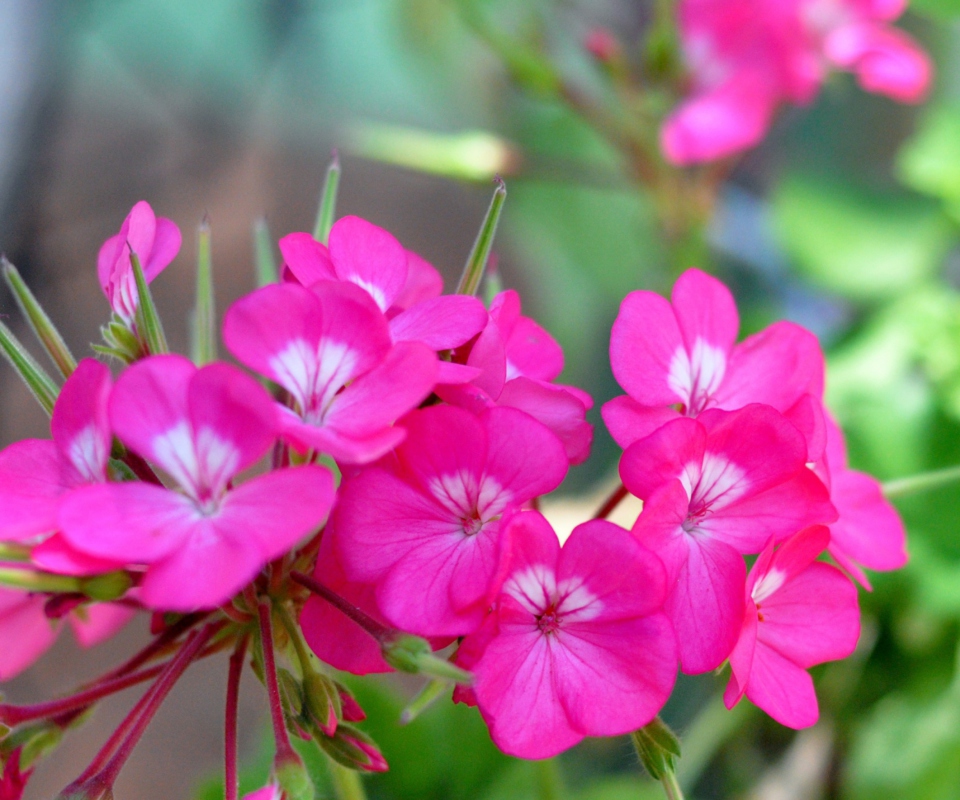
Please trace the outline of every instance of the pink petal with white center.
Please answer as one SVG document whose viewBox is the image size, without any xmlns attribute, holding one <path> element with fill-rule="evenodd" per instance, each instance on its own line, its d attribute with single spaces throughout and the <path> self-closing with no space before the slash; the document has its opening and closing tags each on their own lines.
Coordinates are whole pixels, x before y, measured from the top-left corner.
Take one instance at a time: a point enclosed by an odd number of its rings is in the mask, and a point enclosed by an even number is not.
<svg viewBox="0 0 960 800">
<path fill-rule="evenodd" d="M 832 473 L 832 497 L 839 513 L 839 519 L 831 525 L 830 553 L 838 553 L 869 569 L 881 571 L 895 570 L 905 565 L 907 561 L 905 529 L 897 511 L 884 497 L 879 483 L 869 475 L 848 469 L 841 469 Z"/>
<path fill-rule="evenodd" d="M 855 71 L 861 85 L 865 90 L 886 95 L 900 102 L 917 103 L 925 99 L 931 82 L 932 66 L 929 57 L 909 36 L 897 29 L 882 25 L 865 22 L 840 27 L 829 34 L 824 43 L 825 55 L 839 66 Z"/>
<path fill-rule="evenodd" d="M 751 403 L 763 403 L 781 411 L 787 410 L 805 394 L 810 394 L 819 399 L 823 397 L 824 375 L 824 358 L 818 340 L 811 332 L 790 322 L 777 322 L 760 332 L 751 336 L 733 348 L 723 381 L 714 398 L 714 404 L 720 408 L 735 410 Z"/>
<path fill-rule="evenodd" d="M 0 515 L 0 541 L 20 541 L 55 530 L 59 502 L 64 489 L 65 472 L 57 449 L 53 442 L 44 440 L 24 440 L 11 445 L 0 452 L 0 507 L 3 511 Z"/>
<path fill-rule="evenodd" d="M 406 284 L 408 268 L 406 251 L 394 237 L 382 228 L 355 216 L 348 216 L 340 219 L 333 225 L 329 238 L 329 252 L 339 279 L 356 284 L 368 292 L 382 311 L 389 309 Z"/>
<path fill-rule="evenodd" d="M 288 441 L 301 452 L 312 450 L 329 455 L 345 466 L 367 464 L 377 460 L 396 448 L 405 439 L 406 431 L 400 426 L 384 428 L 366 436 L 350 437 L 328 427 L 321 427 L 303 422 L 288 409 L 278 406 L 278 414 L 283 438 Z"/>
<path fill-rule="evenodd" d="M 59 628 L 59 622 L 47 619 L 43 609 L 47 598 L 43 595 L 33 595 L 25 592 L 0 588 L 0 638 L 5 644 L 0 650 L 0 682 L 13 678 L 37 660 L 55 641 Z"/>
<path fill-rule="evenodd" d="M 107 405 L 112 386 L 112 379 L 108 368 L 96 360 L 88 358 L 82 360 L 62 388 L 53 411 L 51 426 L 52 435 L 64 461 L 75 469 L 77 482 L 102 482 L 106 480 L 105 472 L 110 453 L 112 437 L 107 412 Z"/>
<path fill-rule="evenodd" d="M 132 619 L 136 613 L 135 609 L 115 603 L 94 603 L 82 607 L 72 612 L 68 618 L 70 625 L 79 644 L 86 649 L 101 643 L 112 637 Z"/>
<path fill-rule="evenodd" d="M 332 399 L 322 424 L 346 436 L 359 438 L 377 433 L 420 404 L 431 392 L 436 382 L 438 371 L 437 360 L 434 353 L 424 345 L 416 342 L 402 342 L 394 345 L 379 365 L 358 378 Z"/>
<path fill-rule="evenodd" d="M 747 589 L 754 601 L 760 604 L 775 591 L 807 569 L 826 548 L 830 540 L 830 530 L 822 525 L 814 525 L 799 531 L 774 550 L 775 541 L 771 540 L 760 555 L 751 570 L 747 583 Z"/>
<path fill-rule="evenodd" d="M 761 141 L 769 128 L 777 100 L 776 93 L 765 78 L 747 70 L 741 70 L 717 88 L 697 94 L 687 100 L 667 118 L 660 135 L 661 147 L 668 161 L 681 166 L 719 159 L 753 147 Z"/>
<path fill-rule="evenodd" d="M 819 716 L 818 705 L 812 679 L 807 672 L 774 650 L 757 641 L 752 658 L 749 680 L 744 688 L 747 698 L 781 724 L 796 729 L 809 727 L 816 723 Z"/>
<path fill-rule="evenodd" d="M 421 302 L 435 298 L 441 295 L 443 291 L 443 280 L 441 275 L 430 263 L 414 252 L 407 250 L 407 278 L 403 288 L 400 293 L 394 300 L 393 304 L 395 308 L 408 309 Z"/>
<path fill-rule="evenodd" d="M 185 496 L 152 484 L 132 482 L 120 484 L 102 484 L 82 487 L 70 493 L 60 507 L 59 526 L 68 543 L 80 551 L 103 559 L 130 564 L 147 564 L 155 562 L 182 548 L 198 520 L 203 518 L 193 501 Z"/>
<path fill-rule="evenodd" d="M 488 445 L 485 475 L 494 480 L 510 498 L 510 502 L 519 505 L 553 490 L 563 481 L 569 465 L 562 443 L 541 423 L 522 411 L 510 408 L 491 408 L 481 416 L 487 431 Z M 481 506 L 485 503 L 481 489 Z"/>
<path fill-rule="evenodd" d="M 739 318 L 733 296 L 724 284 L 700 270 L 692 268 L 685 271 L 677 280 L 672 290 L 671 301 L 686 348 L 692 354 L 695 350 L 699 340 L 723 354 L 727 354 L 735 343 L 739 326 Z"/>
<path fill-rule="evenodd" d="M 680 418 L 679 412 L 668 406 L 654 407 L 642 405 L 628 395 L 621 395 L 610 400 L 601 407 L 601 415 L 608 430 L 615 441 L 621 448 L 626 449 L 634 442 L 647 437 L 669 422 Z"/>
<path fill-rule="evenodd" d="M 502 406 L 508 406 L 524 411 L 550 429 L 562 442 L 570 464 L 582 463 L 589 456 L 593 435 L 593 426 L 585 420 L 586 409 L 580 399 L 564 388 L 522 377 L 507 382 L 496 404 Z"/>
<path fill-rule="evenodd" d="M 621 458 L 619 470 L 621 479 L 628 490 L 641 499 L 646 500 L 659 488 L 669 482 L 680 479 L 687 474 L 689 464 L 695 481 L 699 476 L 707 442 L 706 430 L 697 420 L 679 418 L 664 425 L 650 436 L 629 446 Z"/>
<path fill-rule="evenodd" d="M 410 341 L 423 343 L 434 351 L 451 350 L 464 344 L 479 333 L 487 323 L 488 315 L 481 302 L 474 297 L 462 295 L 445 295 L 420 302 L 390 319 L 390 331 L 394 342 Z"/>
<path fill-rule="evenodd" d="M 92 576 L 124 567 L 124 561 L 99 558 L 78 550 L 70 544 L 62 534 L 56 533 L 31 549 L 30 555 L 31 563 L 43 570 L 59 574 L 81 576 Z"/>
<path fill-rule="evenodd" d="M 327 247 L 313 238 L 309 233 L 299 232 L 289 234 L 280 239 L 278 244 L 286 266 L 301 285 L 308 287 L 321 280 L 336 280 L 336 273 Z"/>
<path fill-rule="evenodd" d="M 661 296 L 649 291 L 634 291 L 627 295 L 622 302 L 619 313 L 612 328 L 610 348 L 611 364 L 616 380 L 632 398 L 643 405 L 656 406 L 687 402 L 688 398 L 680 394 L 668 381 L 677 351 L 685 352 L 683 341 L 674 311 L 669 302 Z"/>
<path fill-rule="evenodd" d="M 855 585 L 835 567 L 816 561 L 806 569 L 785 583 L 756 606 L 763 618 L 758 625 L 758 641 L 774 649 L 803 669 L 825 662 L 845 658 L 854 651 L 860 634 L 860 618 Z"/>
</svg>

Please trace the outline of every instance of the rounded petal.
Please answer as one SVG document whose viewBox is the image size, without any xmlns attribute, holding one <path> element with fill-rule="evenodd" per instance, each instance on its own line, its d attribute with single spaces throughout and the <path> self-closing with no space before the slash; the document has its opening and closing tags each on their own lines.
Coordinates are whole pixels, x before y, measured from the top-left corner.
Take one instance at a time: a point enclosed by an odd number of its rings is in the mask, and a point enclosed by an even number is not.
<svg viewBox="0 0 960 800">
<path fill-rule="evenodd" d="M 114 603 L 94 603 L 82 607 L 69 615 L 69 621 L 78 642 L 83 648 L 90 648 L 109 639 L 128 623 L 137 614 L 135 609 Z"/>
<path fill-rule="evenodd" d="M 838 552 L 869 569 L 882 571 L 895 570 L 905 565 L 907 561 L 905 529 L 897 511 L 884 497 L 879 483 L 869 475 L 851 470 L 843 469 L 832 473 L 831 494 L 840 516 L 831 526 L 830 552 Z"/>
<path fill-rule="evenodd" d="M 838 27 L 828 35 L 824 43 L 824 55 L 839 66 L 855 71 L 861 85 L 865 90 L 886 95 L 900 102 L 915 103 L 924 100 L 931 82 L 932 66 L 929 57 L 908 35 L 897 29 L 869 22 Z"/>
<path fill-rule="evenodd" d="M 735 342 L 739 328 L 739 318 L 733 296 L 723 283 L 698 269 L 687 269 L 677 280 L 672 290 L 671 301 L 687 350 L 693 353 L 697 340 L 702 340 L 724 353 L 729 352 Z"/>
<path fill-rule="evenodd" d="M 40 534 L 53 532 L 56 528 L 59 503 L 65 488 L 65 480 L 72 477 L 72 470 L 65 470 L 59 453 L 53 442 L 42 440 L 24 440 L 10 445 L 0 453 L 0 541 L 16 541 L 28 539 Z"/>
<path fill-rule="evenodd" d="M 771 648 L 765 646 L 758 641 L 754 651 L 749 678 L 745 687 L 746 696 L 757 706 L 783 725 L 796 729 L 809 727 L 816 723 L 819 716 L 818 705 L 812 679 L 807 672 Z"/>
<path fill-rule="evenodd" d="M 353 282 L 368 292 L 382 311 L 386 311 L 403 289 L 407 280 L 407 253 L 399 242 L 385 230 L 358 217 L 348 215 L 338 220 L 332 227 L 329 238 L 329 251 L 339 280 Z"/>
<path fill-rule="evenodd" d="M 37 660 L 54 643 L 60 627 L 44 614 L 45 596 L 0 588 L 0 639 L 5 644 L 0 650 L 0 682 L 13 678 Z"/>
<path fill-rule="evenodd" d="M 413 251 L 407 250 L 407 279 L 401 292 L 394 300 L 394 307 L 402 309 L 408 309 L 418 303 L 440 296 L 443 291 L 443 279 L 439 272 L 426 260 Z"/>
<path fill-rule="evenodd" d="M 622 395 L 612 399 L 602 406 L 601 413 L 604 422 L 613 439 L 624 450 L 633 443 L 650 435 L 669 422 L 679 418 L 679 412 L 670 406 L 652 407 L 642 405 L 628 395 Z"/>
<path fill-rule="evenodd" d="M 414 305 L 391 319 L 390 328 L 394 342 L 409 341 L 421 342 L 434 351 L 454 349 L 464 344 L 484 329 L 488 319 L 487 311 L 476 297 L 461 295 L 446 295 L 425 300 Z"/>
<path fill-rule="evenodd" d="M 309 233 L 298 232 L 289 234 L 281 238 L 278 243 L 284 262 L 299 283 L 304 286 L 309 286 L 321 280 L 336 280 L 336 274 L 327 247 L 313 238 Z"/>
<path fill-rule="evenodd" d="M 31 562 L 41 569 L 58 574 L 81 576 L 93 576 L 124 567 L 123 561 L 98 558 L 78 550 L 71 545 L 62 534 L 57 533 L 32 548 L 30 555 Z"/>
<path fill-rule="evenodd" d="M 62 388 L 53 411 L 51 423 L 51 432 L 64 461 L 72 465 L 76 472 L 76 481 L 91 482 L 106 480 L 105 470 L 110 454 L 112 436 L 107 411 L 112 384 L 111 374 L 107 366 L 91 358 L 82 359 L 73 374 L 69 377 Z"/>
<path fill-rule="evenodd" d="M 143 266 L 145 278 L 148 282 L 153 280 L 156 276 L 172 262 L 179 252 L 182 242 L 182 237 L 179 228 L 172 220 L 165 218 L 156 218 L 155 234 L 152 249 L 149 258 Z"/>
<path fill-rule="evenodd" d="M 589 457 L 593 436 L 593 427 L 586 419 L 586 408 L 580 399 L 566 389 L 524 377 L 520 377 L 506 382 L 497 403 L 501 406 L 508 406 L 524 411 L 550 429 L 563 444 L 569 462 L 573 465 L 581 463 Z"/>
<path fill-rule="evenodd" d="M 699 467 L 703 460 L 707 441 L 706 429 L 695 419 L 680 418 L 667 423 L 649 436 L 629 446 L 624 453 L 620 463 L 620 476 L 626 488 L 637 497 L 646 500 L 660 487 L 685 475 L 689 463 Z"/>
</svg>

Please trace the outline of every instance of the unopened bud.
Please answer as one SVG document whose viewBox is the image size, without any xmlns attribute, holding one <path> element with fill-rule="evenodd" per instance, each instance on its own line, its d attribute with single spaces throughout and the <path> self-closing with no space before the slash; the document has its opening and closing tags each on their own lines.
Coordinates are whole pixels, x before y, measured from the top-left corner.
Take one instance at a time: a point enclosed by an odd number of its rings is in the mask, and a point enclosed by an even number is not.
<svg viewBox="0 0 960 800">
<path fill-rule="evenodd" d="M 302 761 L 295 753 L 291 753 L 283 762 L 275 765 L 275 773 L 277 781 L 284 794 L 285 800 L 313 800 L 315 794 L 313 784 Z"/>
<path fill-rule="evenodd" d="M 632 734 L 633 742 L 639 758 L 645 768 L 655 780 L 660 780 L 667 774 L 675 771 L 676 761 L 681 755 L 679 740 L 673 732 L 658 716 L 647 725 Z"/>
<path fill-rule="evenodd" d="M 388 765 L 379 749 L 370 737 L 358 729 L 348 724 L 341 724 L 334 737 L 318 739 L 318 743 L 325 752 L 335 761 L 351 769 L 372 772 L 383 772 L 388 769 Z"/>
<path fill-rule="evenodd" d="M 318 726 L 325 736 L 330 737 L 335 735 L 341 711 L 339 694 L 335 685 L 331 680 L 316 672 L 312 672 L 304 677 L 303 686 L 305 702 L 305 711 L 309 719 Z"/>
<path fill-rule="evenodd" d="M 125 571 L 119 570 L 106 573 L 86 578 L 81 581 L 81 592 L 92 599 L 104 602 L 118 599 L 123 596 L 132 585 L 131 576 Z"/>
<path fill-rule="evenodd" d="M 584 41 L 585 49 L 598 61 L 606 63 L 622 58 L 622 48 L 618 39 L 608 28 L 596 27 L 589 32 Z"/>
<path fill-rule="evenodd" d="M 303 694 L 299 682 L 288 670 L 281 667 L 277 669 L 277 676 L 279 689 L 284 710 L 293 716 L 300 716 L 304 709 L 304 705 Z"/>
<path fill-rule="evenodd" d="M 434 655 L 429 643 L 424 638 L 408 634 L 401 634 L 395 638 L 384 643 L 383 648 L 384 660 L 398 671 L 412 673 L 420 673 L 464 684 L 471 684 L 473 679 L 472 674 Z"/>
<path fill-rule="evenodd" d="M 349 691 L 342 684 L 336 683 L 340 699 L 342 713 L 341 717 L 344 721 L 351 722 L 359 722 L 366 719 L 366 715 L 363 709 Z"/>
</svg>

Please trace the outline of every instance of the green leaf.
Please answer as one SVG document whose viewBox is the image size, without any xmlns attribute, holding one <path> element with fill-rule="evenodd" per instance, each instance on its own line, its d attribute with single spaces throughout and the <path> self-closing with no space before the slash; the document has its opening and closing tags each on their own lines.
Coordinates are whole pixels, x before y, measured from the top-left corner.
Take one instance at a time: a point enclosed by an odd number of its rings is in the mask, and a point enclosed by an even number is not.
<svg viewBox="0 0 960 800">
<path fill-rule="evenodd" d="M 897 167 L 899 176 L 904 183 L 917 191 L 948 201 L 956 212 L 960 207 L 960 107 L 941 105 L 929 109 L 920 120 L 917 131 L 903 147 L 898 155 Z"/>
<path fill-rule="evenodd" d="M 825 288 L 857 301 L 874 301 L 893 296 L 920 283 L 937 272 L 953 241 L 952 226 L 934 204 L 919 199 L 875 195 L 827 179 L 793 176 L 782 182 L 774 198 L 773 209 L 782 244 L 791 257 L 809 278 Z"/>
<path fill-rule="evenodd" d="M 211 229 L 206 217 L 198 228 L 198 243 L 196 289 L 196 303 L 193 316 L 191 350 L 192 358 L 199 367 L 217 360 L 216 325 L 216 313 L 213 278 L 211 244 Z"/>
<path fill-rule="evenodd" d="M 59 392 L 57 385 L 23 346 L 6 325 L 0 321 L 0 348 L 8 361 L 46 412 L 51 415 Z"/>
<path fill-rule="evenodd" d="M 913 0 L 910 4 L 910 10 L 916 12 L 942 20 L 954 18 L 960 15 L 960 0 Z"/>
</svg>

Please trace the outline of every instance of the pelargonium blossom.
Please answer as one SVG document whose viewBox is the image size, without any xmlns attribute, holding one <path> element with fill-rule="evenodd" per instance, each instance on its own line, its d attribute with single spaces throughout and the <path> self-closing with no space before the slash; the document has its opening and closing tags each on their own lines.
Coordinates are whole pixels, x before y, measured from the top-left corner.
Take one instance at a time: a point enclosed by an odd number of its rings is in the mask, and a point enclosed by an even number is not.
<svg viewBox="0 0 960 800">
<path fill-rule="evenodd" d="M 732 294 L 721 282 L 697 269 L 688 269 L 675 282 L 670 301 L 651 291 L 633 291 L 624 299 L 611 333 L 610 356 L 614 376 L 627 393 L 603 405 L 602 416 L 615 441 L 625 448 L 671 420 L 682 416 L 695 417 L 709 408 L 735 410 L 751 403 L 763 403 L 785 413 L 807 393 L 820 400 L 823 393 L 824 358 L 815 335 L 791 322 L 779 322 L 735 345 L 740 321 Z"/>
<path fill-rule="evenodd" d="M 585 418 L 586 412 L 594 404 L 590 395 L 575 387 L 554 383 L 564 368 L 563 350 L 550 334 L 532 319 L 522 315 L 519 294 L 512 289 L 497 294 L 491 303 L 488 323 L 477 339 L 465 348 L 464 366 L 477 370 L 477 376 L 464 385 L 441 385 L 436 392 L 446 401 L 478 412 L 486 407 L 507 406 L 525 411 L 551 429 L 563 443 L 571 464 L 581 463 L 589 456 L 594 430 Z"/>
<path fill-rule="evenodd" d="M 644 507 L 632 531 L 665 562 L 670 589 L 664 607 L 677 632 L 682 669 L 689 674 L 716 668 L 729 655 L 737 639 L 743 615 L 743 588 L 746 572 L 742 555 L 759 553 L 768 540 L 780 541 L 808 525 L 833 521 L 837 517 L 826 487 L 805 464 L 807 449 L 802 434 L 769 406 L 754 404 L 735 412 L 707 410 L 695 420 L 679 419 L 668 423 L 650 436 L 631 445 L 624 454 L 619 468 L 625 487 L 644 501 Z"/>
<path fill-rule="evenodd" d="M 331 524 L 348 578 L 359 583 L 376 584 L 376 601 L 384 616 L 400 629 L 428 636 L 463 635 L 475 629 L 485 613 L 487 592 L 495 571 L 502 514 L 556 488 L 567 472 L 567 459 L 559 441 L 546 427 L 518 409 L 491 408 L 476 416 L 457 407 L 435 406 L 410 413 L 401 421 L 409 435 L 390 458 L 361 471 L 342 485 Z"/>
<path fill-rule="evenodd" d="M 731 709 L 744 695 L 780 723 L 793 728 L 806 728 L 817 721 L 819 713 L 813 682 L 807 670 L 814 665 L 848 657 L 856 647 L 860 630 L 856 586 L 836 568 L 815 560 L 829 544 L 830 534 L 825 526 L 814 526 L 801 531 L 776 548 L 773 540 L 768 544 L 752 568 L 746 584 L 746 611 L 738 642 L 730 658 L 731 676 L 723 698 L 726 706 Z"/>
<path fill-rule="evenodd" d="M 224 323 L 224 340 L 228 349 L 243 363 L 280 384 L 291 395 L 296 407 L 281 410 L 278 416 L 284 436 L 302 449 L 314 449 L 349 463 L 367 463 L 392 450 L 404 437 L 403 429 L 392 425 L 397 419 L 425 399 L 434 386 L 438 372 L 436 355 L 419 342 L 391 343 L 387 322 L 367 293 L 348 282 L 321 281 L 309 289 L 293 284 L 267 286 L 239 300 L 228 310 Z"/>
<path fill-rule="evenodd" d="M 692 84 L 692 92 L 667 119 L 660 134 L 663 151 L 673 164 L 684 165 L 721 158 L 757 145 L 769 129 L 775 112 L 782 102 L 805 104 L 813 100 L 830 66 L 855 72 L 864 89 L 888 95 L 901 102 L 917 102 L 924 97 L 930 82 L 931 65 L 927 56 L 906 34 L 888 25 L 906 8 L 906 0 L 879 3 L 874 0 L 683 0 L 679 7 L 680 34 Z"/>
<path fill-rule="evenodd" d="M 273 471 L 233 486 L 234 477 L 257 462 L 268 450 L 278 434 L 276 413 L 267 392 L 251 378 L 228 364 L 213 364 L 199 369 L 182 356 L 152 356 L 127 369 L 115 385 L 109 404 L 110 423 L 117 436 L 135 452 L 170 475 L 178 490 L 141 482 L 89 485 L 70 494 L 61 506 L 59 519 L 62 532 L 73 547 L 97 557 L 148 566 L 139 591 L 142 602 L 150 608 L 184 611 L 217 606 L 249 582 L 266 562 L 284 553 L 324 521 L 334 498 L 332 477 L 325 468 L 310 465 Z"/>
<path fill-rule="evenodd" d="M 148 284 L 173 261 L 180 249 L 182 239 L 178 226 L 171 220 L 155 216 L 152 208 L 145 200 L 134 205 L 122 224 L 119 232 L 105 241 L 98 254 L 98 274 L 101 286 L 114 312 L 128 325 L 133 322 L 139 301 L 131 260 L 131 251 L 138 257 L 146 280 Z"/>
<path fill-rule="evenodd" d="M 595 520 L 576 527 L 561 549 L 558 537 L 540 513 L 525 510 L 512 517 L 505 529 L 493 610 L 480 630 L 465 639 L 461 649 L 470 656 L 468 665 L 475 675 L 474 695 L 496 743 L 504 752 L 524 758 L 546 758 L 565 750 L 587 736 L 611 736 L 635 731 L 650 722 L 669 697 L 676 677 L 675 636 L 661 608 L 667 590 L 664 571 L 659 559 L 626 531 L 604 520 Z"/>
</svg>

